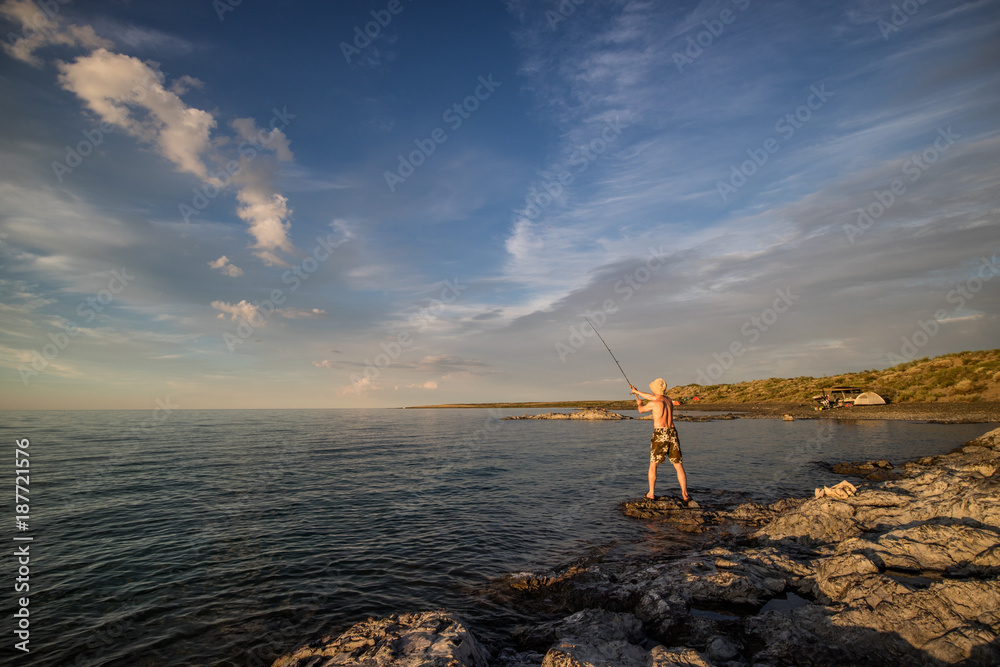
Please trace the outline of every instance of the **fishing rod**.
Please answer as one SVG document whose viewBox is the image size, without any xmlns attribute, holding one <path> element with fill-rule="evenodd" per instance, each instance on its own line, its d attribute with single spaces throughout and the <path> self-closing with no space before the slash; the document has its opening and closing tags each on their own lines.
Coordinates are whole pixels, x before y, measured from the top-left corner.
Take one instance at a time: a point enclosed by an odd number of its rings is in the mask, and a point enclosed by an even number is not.
<svg viewBox="0 0 1000 667">
<path fill-rule="evenodd" d="M 622 368 L 620 364 L 609 347 L 606 342 L 597 330 L 597 329 L 589 319 L 590 318 L 585 317 L 585 320 L 589 323 L 612 357 L 622 374 L 626 381 L 629 385 L 630 389 L 633 387 L 632 383 L 628 380 L 627 376 Z"/>
</svg>

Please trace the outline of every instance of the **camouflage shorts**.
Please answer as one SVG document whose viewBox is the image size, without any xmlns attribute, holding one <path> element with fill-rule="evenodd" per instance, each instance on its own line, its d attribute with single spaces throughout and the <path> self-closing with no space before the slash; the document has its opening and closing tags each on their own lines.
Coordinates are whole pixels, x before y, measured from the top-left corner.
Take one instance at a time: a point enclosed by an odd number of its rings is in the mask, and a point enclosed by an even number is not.
<svg viewBox="0 0 1000 667">
<path fill-rule="evenodd" d="M 655 428 L 651 442 L 650 457 L 650 462 L 659 464 L 668 459 L 674 464 L 678 464 L 682 462 L 682 456 L 677 432 L 674 426 L 668 427 L 659 427 Z"/>
</svg>

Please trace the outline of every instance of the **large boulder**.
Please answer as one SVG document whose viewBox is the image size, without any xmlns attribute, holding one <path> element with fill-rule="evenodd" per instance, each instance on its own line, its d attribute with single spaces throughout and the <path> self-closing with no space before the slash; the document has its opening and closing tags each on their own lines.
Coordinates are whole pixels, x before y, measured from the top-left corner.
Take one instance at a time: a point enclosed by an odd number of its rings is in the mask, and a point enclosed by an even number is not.
<svg viewBox="0 0 1000 667">
<path fill-rule="evenodd" d="M 445 611 L 426 611 L 406 614 L 394 614 L 386 618 L 371 618 L 357 624 L 338 636 L 328 636 L 299 648 L 275 661 L 271 667 L 327 667 L 340 666 L 381 667 L 487 667 L 488 654 L 459 620 Z"/>
</svg>

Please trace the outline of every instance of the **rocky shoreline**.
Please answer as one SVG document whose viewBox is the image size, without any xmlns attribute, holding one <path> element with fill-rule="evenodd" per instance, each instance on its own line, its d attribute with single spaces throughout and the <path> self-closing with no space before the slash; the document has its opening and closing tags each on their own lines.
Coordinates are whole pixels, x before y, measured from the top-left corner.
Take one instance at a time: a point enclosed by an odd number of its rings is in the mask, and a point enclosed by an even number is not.
<svg viewBox="0 0 1000 667">
<path fill-rule="evenodd" d="M 526 608 L 546 611 L 529 617 L 549 619 L 510 629 L 511 645 L 483 647 L 462 621 L 443 609 L 367 620 L 340 635 L 325 637 L 276 660 L 273 667 L 318 667 L 327 665 L 560 667 L 596 665 L 637 666 L 704 665 L 733 667 L 755 665 L 1000 665 L 1000 432 L 997 428 L 947 454 L 919 459 L 897 469 L 896 479 L 861 482 L 855 495 L 782 500 L 767 506 L 704 493 L 688 504 L 671 497 L 629 500 L 620 506 L 624 514 L 692 537 L 685 552 L 577 565 L 557 571 L 513 574 L 494 584 L 491 595 Z M 856 464 L 859 474 L 888 470 L 886 461 Z"/>
<path fill-rule="evenodd" d="M 1000 402 L 957 402 L 911 403 L 848 407 L 817 411 L 814 404 L 800 403 L 761 403 L 691 403 L 675 408 L 675 414 L 681 416 L 690 411 L 733 413 L 742 418 L 782 418 L 786 413 L 797 419 L 879 420 L 899 420 L 928 421 L 936 423 L 1000 423 Z"/>
<path fill-rule="evenodd" d="M 578 408 L 575 412 L 567 413 L 552 412 L 539 414 L 529 414 L 503 417 L 503 420 L 586 420 L 591 421 L 608 420 L 612 421 L 633 420 L 651 420 L 652 416 L 645 416 L 635 417 L 624 415 L 601 408 L 589 408 Z M 742 414 L 729 412 L 709 415 L 691 415 L 675 412 L 674 421 L 710 421 L 736 419 L 741 418 Z"/>
<path fill-rule="evenodd" d="M 925 421 L 944 424 L 961 423 L 1000 423 L 1000 403 L 982 402 L 912 403 L 850 407 L 822 410 L 816 410 L 814 404 L 800 403 L 692 403 L 674 407 L 674 421 L 709 421 L 727 419 L 778 419 L 791 417 L 797 419 L 879 420 Z M 554 412 L 503 417 L 504 420 L 616 420 L 649 419 L 651 417 L 633 417 L 597 407 L 576 408 L 573 412 Z"/>
</svg>

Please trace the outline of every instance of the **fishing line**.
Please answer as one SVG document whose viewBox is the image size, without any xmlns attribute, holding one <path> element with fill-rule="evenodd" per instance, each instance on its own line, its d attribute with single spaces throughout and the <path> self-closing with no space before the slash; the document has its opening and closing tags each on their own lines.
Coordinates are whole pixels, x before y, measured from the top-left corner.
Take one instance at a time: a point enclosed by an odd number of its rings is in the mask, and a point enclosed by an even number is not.
<svg viewBox="0 0 1000 667">
<path fill-rule="evenodd" d="M 585 317 L 585 320 L 589 323 L 612 357 L 622 374 L 626 381 L 629 385 L 630 389 L 633 387 L 632 383 L 628 380 L 627 376 L 622 368 L 620 364 L 609 347 L 606 342 L 597 330 L 597 329 L 589 319 L 590 318 Z"/>
</svg>

